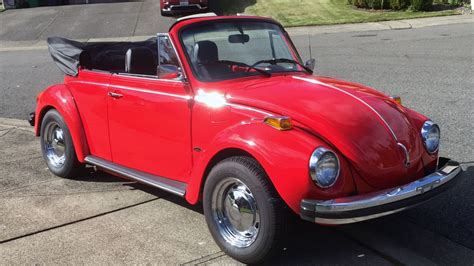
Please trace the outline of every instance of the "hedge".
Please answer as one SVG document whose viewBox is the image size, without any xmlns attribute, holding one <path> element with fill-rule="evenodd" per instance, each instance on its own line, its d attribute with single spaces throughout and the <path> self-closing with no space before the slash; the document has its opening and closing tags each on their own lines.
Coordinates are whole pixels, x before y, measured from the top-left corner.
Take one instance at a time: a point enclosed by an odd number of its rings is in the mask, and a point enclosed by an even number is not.
<svg viewBox="0 0 474 266">
<path fill-rule="evenodd" d="M 373 9 L 389 9 L 396 10 L 405 9 L 409 7 L 413 10 L 416 11 L 426 10 L 430 10 L 433 4 L 433 0 L 348 0 L 349 4 L 353 5 L 360 8 Z"/>
</svg>

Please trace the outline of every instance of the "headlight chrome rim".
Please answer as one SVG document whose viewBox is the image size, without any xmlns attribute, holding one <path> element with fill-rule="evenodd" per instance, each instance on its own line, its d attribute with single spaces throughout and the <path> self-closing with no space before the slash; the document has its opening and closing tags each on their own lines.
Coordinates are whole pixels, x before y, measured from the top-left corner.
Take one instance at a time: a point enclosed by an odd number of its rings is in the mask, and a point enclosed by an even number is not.
<svg viewBox="0 0 474 266">
<path fill-rule="evenodd" d="M 335 185 L 340 175 L 340 162 L 338 157 L 336 153 L 326 148 L 322 147 L 318 147 L 312 154 L 309 161 L 309 166 L 310 176 L 312 180 L 313 180 L 315 184 L 322 188 L 329 188 Z M 317 175 L 317 172 L 318 164 L 325 155 L 330 154 L 335 158 L 337 164 L 337 170 L 334 179 L 331 183 L 327 184 L 322 184 Z"/>
<path fill-rule="evenodd" d="M 421 135 L 425 148 L 429 154 L 435 154 L 439 149 L 440 144 L 441 132 L 439 126 L 431 120 L 428 120 L 424 122 L 424 123 L 421 130 Z M 428 138 L 430 133 L 431 133 L 432 129 L 438 130 L 437 131 L 438 137 L 435 149 L 430 148 L 427 143 Z"/>
</svg>

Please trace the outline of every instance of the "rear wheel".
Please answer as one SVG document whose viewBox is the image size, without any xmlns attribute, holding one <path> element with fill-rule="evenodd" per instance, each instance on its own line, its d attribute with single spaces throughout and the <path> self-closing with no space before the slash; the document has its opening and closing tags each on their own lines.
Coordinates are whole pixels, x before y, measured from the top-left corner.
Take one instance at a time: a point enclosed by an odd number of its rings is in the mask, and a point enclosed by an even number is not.
<svg viewBox="0 0 474 266">
<path fill-rule="evenodd" d="M 56 110 L 52 109 L 45 114 L 41 125 L 41 146 L 43 157 L 45 160 L 50 171 L 56 175 L 61 177 L 70 178 L 76 177 L 84 167 L 78 162 L 71 136 L 69 130 L 62 117 Z"/>
<path fill-rule="evenodd" d="M 280 247 L 286 234 L 286 225 L 287 211 L 262 168 L 254 159 L 246 157 L 232 157 L 221 162 L 212 169 L 205 184 L 203 202 L 206 221 L 213 238 L 223 251 L 232 257 L 244 263 L 258 263 L 272 256 Z"/>
</svg>

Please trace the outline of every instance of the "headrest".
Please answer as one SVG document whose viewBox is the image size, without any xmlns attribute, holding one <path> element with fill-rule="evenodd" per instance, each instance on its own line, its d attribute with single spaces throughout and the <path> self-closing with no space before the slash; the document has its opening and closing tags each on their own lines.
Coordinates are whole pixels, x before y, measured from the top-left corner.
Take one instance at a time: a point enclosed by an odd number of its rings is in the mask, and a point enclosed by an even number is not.
<svg viewBox="0 0 474 266">
<path fill-rule="evenodd" d="M 218 61 L 218 50 L 217 46 L 214 42 L 210 41 L 200 41 L 195 44 L 194 51 L 194 57 L 196 62 L 199 63 L 207 63 L 211 62 Z"/>
<path fill-rule="evenodd" d="M 157 63 L 155 62 L 155 58 L 151 49 L 146 47 L 135 47 L 130 49 L 126 52 L 125 61 L 125 72 L 134 74 L 149 75 L 156 75 L 157 71 L 156 66 L 157 68 Z"/>
</svg>

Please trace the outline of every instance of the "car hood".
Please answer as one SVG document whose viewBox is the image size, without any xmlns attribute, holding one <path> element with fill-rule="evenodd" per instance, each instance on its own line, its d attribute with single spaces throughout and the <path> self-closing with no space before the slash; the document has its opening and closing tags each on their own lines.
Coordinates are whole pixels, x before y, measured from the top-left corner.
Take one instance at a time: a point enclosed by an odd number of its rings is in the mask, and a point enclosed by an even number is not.
<svg viewBox="0 0 474 266">
<path fill-rule="evenodd" d="M 228 90 L 227 97 L 230 102 L 241 104 L 258 108 L 282 115 L 288 116 L 341 152 L 350 162 L 356 172 L 371 186 L 377 188 L 385 188 L 407 182 L 419 171 L 421 162 L 421 144 L 417 131 L 411 123 L 403 108 L 384 95 L 372 89 L 351 83 L 328 78 L 317 77 L 309 76 L 278 76 L 249 83 L 242 83 L 243 88 Z M 407 155 L 400 143 L 404 146 L 408 152 L 410 165 L 405 165 Z"/>
</svg>

